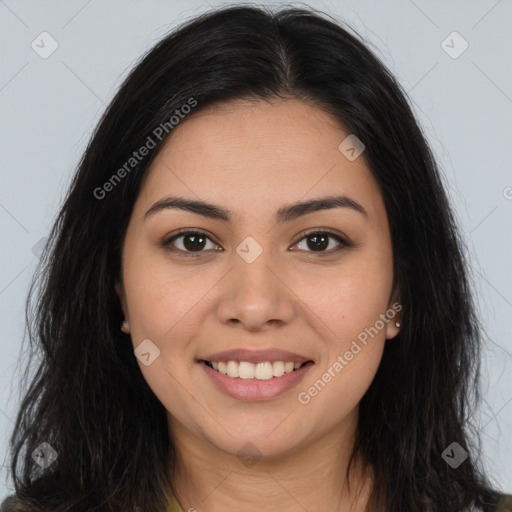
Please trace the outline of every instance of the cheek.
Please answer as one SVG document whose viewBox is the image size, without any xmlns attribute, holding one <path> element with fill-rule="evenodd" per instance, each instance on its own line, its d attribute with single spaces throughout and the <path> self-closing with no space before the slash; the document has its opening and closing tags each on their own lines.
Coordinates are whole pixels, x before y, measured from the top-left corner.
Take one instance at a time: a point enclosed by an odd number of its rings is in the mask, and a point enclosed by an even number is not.
<svg viewBox="0 0 512 512">
<path fill-rule="evenodd" d="M 190 429 L 194 429 L 193 420 L 198 414 L 197 407 L 197 401 L 194 397 L 188 390 L 188 384 L 189 378 L 185 372 L 182 364 L 173 364 L 177 358 L 166 352 L 162 352 L 161 356 L 156 359 L 150 366 L 146 366 L 139 364 L 143 377 L 153 393 L 166 410 L 171 412 L 181 423 L 187 424 Z"/>
<path fill-rule="evenodd" d="M 300 283 L 295 289 L 300 290 L 298 294 L 301 298 L 329 328 L 328 337 L 338 340 L 356 336 L 367 327 L 371 327 L 387 309 L 392 283 L 392 262 L 390 258 L 361 253 L 346 264 L 314 278 L 310 276 L 302 276 Z"/>
<path fill-rule="evenodd" d="M 390 297 L 393 279 L 393 268 L 392 253 L 389 244 L 389 240 L 382 240 L 380 245 L 376 239 L 368 249 L 358 263 L 353 273 L 346 282 L 352 293 L 350 306 L 351 316 L 350 323 L 356 325 L 361 329 L 372 326 L 381 314 L 385 313 Z"/>
<path fill-rule="evenodd" d="M 380 315 L 386 315 L 392 282 L 392 260 L 389 253 L 374 251 L 367 251 L 338 274 L 336 286 L 331 281 L 325 283 L 322 287 L 330 290 L 323 302 L 326 320 L 329 324 L 331 333 L 326 341 L 327 349 L 327 358 L 322 361 L 315 381 L 305 384 L 311 387 L 304 389 L 303 402 L 309 400 L 314 407 L 335 421 L 343 417 L 357 405 L 373 381 L 381 360 L 386 341 L 386 323 Z M 320 300 L 320 289 L 316 301 Z"/>
<path fill-rule="evenodd" d="M 384 341 L 376 338 L 366 346 L 359 344 L 360 352 L 353 354 L 352 359 L 348 360 L 345 350 L 339 350 L 334 358 L 322 368 L 323 373 L 313 382 L 306 383 L 299 398 L 299 402 L 306 407 L 311 407 L 311 411 L 316 410 L 315 416 L 323 417 L 325 422 L 335 424 L 349 414 L 358 404 L 371 384 L 381 361 L 384 345 Z"/>
<path fill-rule="evenodd" d="M 158 340 L 162 343 L 175 332 L 182 332 L 194 316 L 194 306 L 205 299 L 204 295 L 215 283 L 213 276 L 209 276 L 192 269 L 182 270 L 172 266 L 161 257 L 145 254 L 141 251 L 140 257 L 135 251 L 131 258 L 126 258 L 125 269 L 125 288 L 128 300 L 132 331 L 133 336 Z"/>
<path fill-rule="evenodd" d="M 151 347 L 152 353 L 158 354 L 149 365 L 145 365 L 139 358 L 137 362 L 144 378 L 155 395 L 168 411 L 187 410 L 189 406 L 183 384 L 189 377 L 193 362 L 187 351 L 190 340 L 194 335 L 194 326 L 198 325 L 194 307 L 204 295 L 204 289 L 199 288 L 198 284 L 188 280 L 185 276 L 180 276 L 176 270 L 170 271 L 170 266 L 149 256 L 138 258 L 132 257 L 126 259 L 125 288 L 129 306 L 131 339 L 135 350 L 143 340 L 149 339 L 158 349 Z"/>
<path fill-rule="evenodd" d="M 388 254 L 369 250 L 360 253 L 359 257 L 353 259 L 337 273 L 332 273 L 327 279 L 317 280 L 314 289 L 307 302 L 329 328 L 324 338 L 326 352 L 318 372 L 321 376 L 319 386 L 329 387 L 330 391 L 323 393 L 323 400 L 334 400 L 341 393 L 348 403 L 355 405 L 371 383 L 380 363 L 386 339 L 386 326 L 391 316 L 386 315 L 392 282 L 392 261 Z"/>
</svg>

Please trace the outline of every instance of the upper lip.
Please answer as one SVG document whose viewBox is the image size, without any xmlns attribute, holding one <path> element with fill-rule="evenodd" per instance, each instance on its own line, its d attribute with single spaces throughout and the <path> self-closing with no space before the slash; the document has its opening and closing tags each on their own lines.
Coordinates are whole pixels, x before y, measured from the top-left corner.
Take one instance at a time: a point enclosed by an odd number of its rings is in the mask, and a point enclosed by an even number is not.
<svg viewBox="0 0 512 512">
<path fill-rule="evenodd" d="M 302 363 L 312 360 L 313 359 L 289 351 L 278 349 L 256 350 L 237 348 L 239 349 L 227 350 L 208 355 L 200 359 L 212 362 L 231 361 L 229 360 L 250 362 L 254 364 L 267 361 L 278 361 Z"/>
</svg>

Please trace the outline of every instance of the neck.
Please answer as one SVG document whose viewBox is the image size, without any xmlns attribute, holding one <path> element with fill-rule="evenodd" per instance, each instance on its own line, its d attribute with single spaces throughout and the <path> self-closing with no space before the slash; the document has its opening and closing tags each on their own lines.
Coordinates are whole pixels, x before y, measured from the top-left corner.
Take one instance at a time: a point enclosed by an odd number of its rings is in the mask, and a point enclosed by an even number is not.
<svg viewBox="0 0 512 512">
<path fill-rule="evenodd" d="M 359 459 L 354 461 L 350 469 L 350 489 L 348 485 L 347 469 L 354 442 L 357 423 L 357 411 L 345 424 L 315 440 L 309 440 L 289 451 L 270 457 L 243 460 L 238 456 L 219 449 L 207 440 L 198 436 L 170 417 L 170 434 L 176 448 L 176 469 L 170 476 L 178 500 L 183 511 L 218 512 L 229 510 L 243 510 L 248 512 L 273 511 L 301 512 L 319 510 L 329 510 L 339 512 L 361 512 L 365 510 L 371 488 L 371 478 L 365 471 Z"/>
</svg>

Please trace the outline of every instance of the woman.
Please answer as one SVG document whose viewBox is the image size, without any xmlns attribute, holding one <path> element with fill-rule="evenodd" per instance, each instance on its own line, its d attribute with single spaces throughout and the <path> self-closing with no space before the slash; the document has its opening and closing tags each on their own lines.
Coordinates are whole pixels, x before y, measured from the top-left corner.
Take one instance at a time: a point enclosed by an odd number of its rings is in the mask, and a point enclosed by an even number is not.
<svg viewBox="0 0 512 512">
<path fill-rule="evenodd" d="M 493 489 L 481 468 L 468 424 L 478 373 L 480 338 L 460 240 L 433 157 L 397 82 L 362 42 L 336 23 L 310 11 L 289 9 L 272 14 L 260 8 L 236 7 L 210 12 L 184 25 L 157 44 L 133 70 L 106 111 L 84 155 L 44 253 L 41 288 L 30 332 L 34 347 L 42 349 L 41 364 L 22 403 L 12 438 L 12 472 L 17 494 L 4 502 L 2 510 L 73 511 L 223 510 L 480 511 L 512 510 L 510 499 Z"/>
</svg>

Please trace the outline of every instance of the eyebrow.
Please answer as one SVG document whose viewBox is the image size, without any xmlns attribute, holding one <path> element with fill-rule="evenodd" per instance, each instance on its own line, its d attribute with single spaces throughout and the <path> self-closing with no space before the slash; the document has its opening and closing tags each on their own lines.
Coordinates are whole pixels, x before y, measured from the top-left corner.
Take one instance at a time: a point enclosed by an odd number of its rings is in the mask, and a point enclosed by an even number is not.
<svg viewBox="0 0 512 512">
<path fill-rule="evenodd" d="M 356 201 L 346 196 L 331 196 L 287 205 L 279 209 L 276 214 L 276 223 L 279 224 L 292 221 L 304 215 L 321 210 L 339 208 L 348 208 L 360 213 L 368 218 L 368 214 L 362 205 Z M 167 209 L 180 209 L 204 216 L 210 218 L 230 222 L 233 217 L 230 211 L 216 205 L 202 201 L 169 196 L 162 199 L 153 204 L 145 214 L 144 219 L 160 211 Z"/>
</svg>

